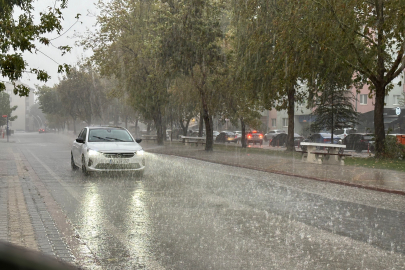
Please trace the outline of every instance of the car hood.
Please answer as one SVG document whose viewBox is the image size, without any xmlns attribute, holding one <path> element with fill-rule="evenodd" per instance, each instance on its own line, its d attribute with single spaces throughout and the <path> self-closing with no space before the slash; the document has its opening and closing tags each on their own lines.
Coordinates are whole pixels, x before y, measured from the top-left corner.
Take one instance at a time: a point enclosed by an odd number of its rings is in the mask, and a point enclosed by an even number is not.
<svg viewBox="0 0 405 270">
<path fill-rule="evenodd" d="M 138 143 L 134 142 L 89 142 L 88 144 L 88 148 L 98 151 L 103 152 L 118 152 L 116 151 L 125 152 L 133 152 L 137 151 L 142 150 L 142 148 Z"/>
</svg>

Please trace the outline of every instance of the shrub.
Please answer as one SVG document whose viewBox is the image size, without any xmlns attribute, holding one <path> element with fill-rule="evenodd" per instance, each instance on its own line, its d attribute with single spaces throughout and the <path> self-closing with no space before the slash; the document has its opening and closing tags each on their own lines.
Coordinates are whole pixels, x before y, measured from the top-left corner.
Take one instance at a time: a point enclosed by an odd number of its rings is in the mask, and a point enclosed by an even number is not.
<svg viewBox="0 0 405 270">
<path fill-rule="evenodd" d="M 398 139 L 394 136 L 386 136 L 385 141 L 385 152 L 384 156 L 387 158 L 394 159 L 405 159 L 405 145 L 401 144 L 396 140 Z"/>
</svg>

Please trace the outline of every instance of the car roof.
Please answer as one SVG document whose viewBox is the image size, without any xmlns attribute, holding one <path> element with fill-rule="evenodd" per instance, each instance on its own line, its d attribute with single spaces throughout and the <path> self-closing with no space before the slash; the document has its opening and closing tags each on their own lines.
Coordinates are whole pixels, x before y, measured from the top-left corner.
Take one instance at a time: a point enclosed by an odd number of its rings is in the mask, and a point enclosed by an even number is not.
<svg viewBox="0 0 405 270">
<path fill-rule="evenodd" d="M 91 126 L 86 128 L 90 129 L 88 130 L 93 129 L 118 129 L 125 130 L 125 128 L 117 126 Z"/>
</svg>

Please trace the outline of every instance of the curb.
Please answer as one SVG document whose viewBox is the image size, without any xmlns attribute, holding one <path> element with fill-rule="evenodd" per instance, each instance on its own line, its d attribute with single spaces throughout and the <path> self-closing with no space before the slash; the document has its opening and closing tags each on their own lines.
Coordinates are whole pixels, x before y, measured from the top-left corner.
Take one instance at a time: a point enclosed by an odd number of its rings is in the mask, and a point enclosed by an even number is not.
<svg viewBox="0 0 405 270">
<path fill-rule="evenodd" d="M 283 171 L 264 169 L 252 166 L 241 165 L 237 165 L 229 163 L 217 161 L 208 160 L 201 158 L 192 157 L 175 154 L 165 154 L 154 151 L 155 150 L 151 149 L 146 151 L 151 153 L 165 155 L 170 156 L 174 156 L 191 159 L 203 161 L 211 163 L 224 165 L 247 169 L 250 169 L 258 171 L 276 174 L 307 179 L 312 180 L 329 183 L 352 187 L 381 192 L 399 195 L 405 196 L 405 191 L 397 190 L 390 189 L 372 186 L 367 186 L 359 184 L 344 182 L 338 180 L 306 176 L 290 173 Z"/>
</svg>

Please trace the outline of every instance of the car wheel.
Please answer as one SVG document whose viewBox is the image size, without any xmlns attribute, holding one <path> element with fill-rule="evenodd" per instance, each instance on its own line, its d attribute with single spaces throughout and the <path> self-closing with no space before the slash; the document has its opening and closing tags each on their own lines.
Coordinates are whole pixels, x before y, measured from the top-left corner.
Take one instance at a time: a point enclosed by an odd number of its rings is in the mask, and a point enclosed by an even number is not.
<svg viewBox="0 0 405 270">
<path fill-rule="evenodd" d="M 87 169 L 85 162 L 85 158 L 86 157 L 82 156 L 82 173 L 86 176 L 88 176 L 90 174 L 88 170 Z"/>
<path fill-rule="evenodd" d="M 72 170 L 76 171 L 79 167 L 74 163 L 73 155 L 71 152 L 71 166 Z"/>
</svg>

